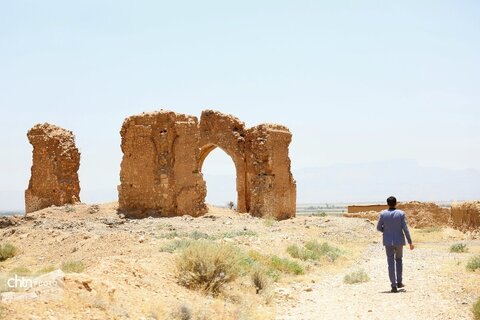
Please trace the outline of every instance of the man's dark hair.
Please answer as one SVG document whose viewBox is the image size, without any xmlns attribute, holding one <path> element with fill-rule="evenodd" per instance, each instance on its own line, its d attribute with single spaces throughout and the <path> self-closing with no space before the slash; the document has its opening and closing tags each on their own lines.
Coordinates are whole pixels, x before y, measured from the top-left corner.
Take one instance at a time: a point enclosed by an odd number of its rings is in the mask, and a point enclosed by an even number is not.
<svg viewBox="0 0 480 320">
<path fill-rule="evenodd" d="M 389 206 L 390 207 L 395 207 L 397 203 L 397 199 L 393 196 L 391 196 L 387 198 L 387 203 Z"/>
</svg>

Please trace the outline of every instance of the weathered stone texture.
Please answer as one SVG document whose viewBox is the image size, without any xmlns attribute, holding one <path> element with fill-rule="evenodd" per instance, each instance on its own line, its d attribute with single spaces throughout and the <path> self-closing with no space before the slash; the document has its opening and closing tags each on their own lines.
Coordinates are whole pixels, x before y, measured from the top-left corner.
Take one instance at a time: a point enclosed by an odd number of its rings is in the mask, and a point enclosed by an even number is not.
<svg viewBox="0 0 480 320">
<path fill-rule="evenodd" d="M 162 110 L 158 112 L 148 113 L 129 117 L 124 122 L 121 130 L 123 158 L 121 166 L 119 193 L 119 209 L 124 211 L 130 216 L 139 218 L 147 216 L 172 216 L 188 214 L 195 216 L 204 214 L 207 210 L 203 200 L 206 194 L 205 184 L 198 168 L 198 125 L 197 118 Z"/>
<path fill-rule="evenodd" d="M 459 229 L 465 230 L 478 229 L 480 228 L 480 201 L 467 201 L 469 202 L 453 203 L 451 209 L 451 214 L 452 222 L 453 226 Z"/>
<path fill-rule="evenodd" d="M 238 212 L 250 212 L 257 216 L 271 216 L 278 219 L 285 219 L 295 215 L 296 205 L 296 186 L 291 173 L 288 149 L 292 136 L 287 128 L 279 125 L 262 125 L 249 129 L 245 129 L 245 124 L 233 116 L 210 110 L 202 112 L 200 125 L 196 117 L 178 114 L 170 111 L 163 111 L 132 116 L 126 119 L 121 130 L 123 158 L 121 168 L 121 184 L 119 188 L 119 209 L 134 217 L 190 215 L 197 216 L 206 212 L 205 200 L 206 189 L 201 170 L 204 160 L 212 150 L 218 147 L 225 151 L 233 160 L 236 168 L 236 184 L 238 196 Z"/>
<path fill-rule="evenodd" d="M 25 192 L 25 207 L 27 213 L 39 210 L 52 205 L 60 206 L 67 204 L 72 204 L 80 201 L 79 193 L 80 189 L 78 175 L 78 171 L 80 164 L 80 154 L 75 145 L 74 136 L 72 132 L 56 126 L 46 123 L 35 125 L 27 134 L 29 141 L 33 147 L 33 164 L 31 170 L 31 176 L 28 188 Z"/>
<path fill-rule="evenodd" d="M 221 112 L 210 110 L 206 110 L 202 112 L 200 124 L 200 153 L 199 157 L 200 169 L 202 168 L 205 159 L 211 151 L 218 147 L 227 153 L 232 159 L 235 165 L 236 171 L 237 209 L 240 212 L 248 212 L 246 200 L 247 195 L 246 184 L 246 180 L 245 137 L 246 133 L 245 124 L 233 116 L 220 113 Z"/>
<path fill-rule="evenodd" d="M 291 173 L 290 166 L 290 160 L 288 154 L 288 148 L 292 138 L 290 131 L 286 127 L 278 125 L 263 124 L 249 129 L 246 136 L 247 143 L 246 152 L 248 156 L 246 160 L 247 172 L 247 187 L 248 193 L 247 197 L 248 209 L 251 214 L 257 216 L 270 216 L 279 219 L 285 219 L 295 216 L 296 210 L 296 184 Z"/>
</svg>

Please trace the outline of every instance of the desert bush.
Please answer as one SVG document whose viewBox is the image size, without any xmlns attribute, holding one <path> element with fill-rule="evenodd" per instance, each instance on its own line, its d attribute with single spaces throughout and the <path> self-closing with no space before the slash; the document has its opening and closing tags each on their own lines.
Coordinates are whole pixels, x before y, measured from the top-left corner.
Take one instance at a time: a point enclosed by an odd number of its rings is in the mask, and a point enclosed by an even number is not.
<svg viewBox="0 0 480 320">
<path fill-rule="evenodd" d="M 315 240 L 307 242 L 303 248 L 296 245 L 291 245 L 287 248 L 287 252 L 294 258 L 305 260 L 318 260 L 324 256 L 328 257 L 331 261 L 335 261 L 343 253 L 340 249 L 325 242 L 321 244 Z"/>
<path fill-rule="evenodd" d="M 364 270 L 359 270 L 346 275 L 345 276 L 343 280 L 345 284 L 355 284 L 360 283 L 367 282 L 371 279 L 369 277 Z"/>
<path fill-rule="evenodd" d="M 65 205 L 64 209 L 65 211 L 65 212 L 69 213 L 77 211 L 76 210 L 76 208 L 70 205 Z"/>
<path fill-rule="evenodd" d="M 204 233 L 196 230 L 188 234 L 187 235 L 188 238 L 196 240 L 203 239 L 209 239 L 213 240 L 215 238 L 209 235 L 210 234 Z"/>
<path fill-rule="evenodd" d="M 176 231 L 168 232 L 169 233 L 164 233 L 159 236 L 162 238 L 168 239 L 181 238 L 188 238 L 196 240 L 203 239 L 209 239 L 214 240 L 214 237 L 210 236 L 209 234 L 205 233 L 196 230 L 189 233 L 180 233 Z"/>
<path fill-rule="evenodd" d="M 0 304 L 0 319 L 4 319 L 5 314 L 4 310 L 5 310 L 3 306 Z"/>
<path fill-rule="evenodd" d="M 480 297 L 479 297 L 476 302 L 473 306 L 472 310 L 474 317 L 475 320 L 480 320 Z"/>
<path fill-rule="evenodd" d="M 233 238 L 243 236 L 257 236 L 257 234 L 255 231 L 249 230 L 236 230 L 232 231 L 226 232 L 221 236 L 224 238 Z"/>
<path fill-rule="evenodd" d="M 276 220 L 272 215 L 267 215 L 263 217 L 263 221 L 264 225 L 268 227 L 272 227 L 275 224 Z"/>
<path fill-rule="evenodd" d="M 238 250 L 231 246 L 202 240 L 189 244 L 176 259 L 177 276 L 180 284 L 188 288 L 203 290 L 214 295 L 218 294 L 221 290 L 223 285 L 236 279 L 239 274 L 239 261 Z"/>
<path fill-rule="evenodd" d="M 258 293 L 265 292 L 271 285 L 271 278 L 268 274 L 266 270 L 263 268 L 258 267 L 254 269 L 253 269 L 250 276 L 253 284 L 255 286 L 257 295 Z"/>
<path fill-rule="evenodd" d="M 26 276 L 31 274 L 32 272 L 31 270 L 27 268 L 22 266 L 23 267 L 17 267 L 11 270 L 10 272 L 19 276 Z"/>
<path fill-rule="evenodd" d="M 61 270 L 65 272 L 66 273 L 80 273 L 84 271 L 85 269 L 83 262 L 79 261 L 68 261 L 61 264 Z"/>
<path fill-rule="evenodd" d="M 17 252 L 17 248 L 13 245 L 9 243 L 7 243 L 2 246 L 1 244 L 0 247 L 0 261 L 3 261 L 8 259 L 14 257 Z"/>
<path fill-rule="evenodd" d="M 176 320 L 189 320 L 193 319 L 192 312 L 191 308 L 184 304 L 183 304 L 176 310 L 171 314 L 171 318 L 175 319 Z"/>
<path fill-rule="evenodd" d="M 163 252 L 167 252 L 172 253 L 176 251 L 177 250 L 183 249 L 189 246 L 192 242 L 191 240 L 187 239 L 182 239 L 178 240 L 175 240 L 160 248 L 160 251 Z"/>
<path fill-rule="evenodd" d="M 229 201 L 228 203 L 227 201 L 227 208 L 231 210 L 234 210 L 235 207 L 235 203 L 233 201 Z"/>
<path fill-rule="evenodd" d="M 281 258 L 275 255 L 270 258 L 270 265 L 275 269 L 282 272 L 298 275 L 303 274 L 305 273 L 304 268 L 299 264 L 295 261 L 285 258 Z"/>
<path fill-rule="evenodd" d="M 310 214 L 315 217 L 326 217 L 328 216 L 326 212 L 318 212 Z"/>
<path fill-rule="evenodd" d="M 295 245 L 290 245 L 287 249 L 287 253 L 289 253 L 291 257 L 303 260 L 318 260 L 320 257 L 312 251 L 308 250 L 304 248 L 300 248 L 299 246 Z"/>
<path fill-rule="evenodd" d="M 451 245 L 449 250 L 450 252 L 459 253 L 467 252 L 468 251 L 467 246 L 466 244 L 461 243 L 458 243 Z"/>
<path fill-rule="evenodd" d="M 471 271 L 475 271 L 478 269 L 480 269 L 480 255 L 475 255 L 477 256 L 472 257 L 468 262 L 466 266 L 467 269 Z"/>
<path fill-rule="evenodd" d="M 316 241 L 310 241 L 305 244 L 305 248 L 320 255 L 321 256 L 327 256 L 330 260 L 335 261 L 342 253 L 342 251 L 337 247 L 333 246 L 326 242 L 320 244 Z"/>
<path fill-rule="evenodd" d="M 267 274 L 276 282 L 279 278 L 281 273 L 295 274 L 297 275 L 306 273 L 303 266 L 292 260 L 275 256 L 264 255 L 256 251 L 249 251 L 248 254 L 250 258 L 257 263 L 267 268 Z"/>
</svg>

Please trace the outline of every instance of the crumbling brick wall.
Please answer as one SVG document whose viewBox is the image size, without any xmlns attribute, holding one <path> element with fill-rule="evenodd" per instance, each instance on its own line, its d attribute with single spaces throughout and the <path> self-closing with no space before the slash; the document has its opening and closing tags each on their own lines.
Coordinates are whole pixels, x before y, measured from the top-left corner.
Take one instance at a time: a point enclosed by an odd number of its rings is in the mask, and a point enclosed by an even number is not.
<svg viewBox="0 0 480 320">
<path fill-rule="evenodd" d="M 285 219 L 295 216 L 296 210 L 296 184 L 291 173 L 291 165 L 288 153 L 288 148 L 292 138 L 290 131 L 285 126 L 266 124 L 262 124 L 248 130 L 246 137 L 247 143 L 246 151 L 247 155 L 246 161 L 247 171 L 247 187 L 248 193 L 247 200 L 249 211 L 252 215 L 259 216 L 270 216 L 279 219 Z"/>
<path fill-rule="evenodd" d="M 189 214 L 193 216 L 201 215 L 207 211 L 204 201 L 206 190 L 204 181 L 198 167 L 199 141 L 198 120 L 194 117 L 163 110 L 162 111 L 132 116 L 125 119 L 121 130 L 123 158 L 121 165 L 119 192 L 119 209 L 126 212 L 128 216 L 139 218 L 149 216 L 161 216 L 165 217 Z"/>
<path fill-rule="evenodd" d="M 463 230 L 467 230 L 476 229 L 480 228 L 480 201 L 467 201 L 469 202 L 453 203 L 451 209 L 451 213 L 452 223 L 454 227 Z"/>
<path fill-rule="evenodd" d="M 234 161 L 237 175 L 236 182 L 238 197 L 238 212 L 250 212 L 257 216 L 271 216 L 278 219 L 283 219 L 295 216 L 296 206 L 296 185 L 291 173 L 288 149 L 292 136 L 286 127 L 275 125 L 262 125 L 249 129 L 245 129 L 245 124 L 235 117 L 211 110 L 205 110 L 202 114 L 200 124 L 196 117 L 178 114 L 170 111 L 163 111 L 132 116 L 125 120 L 121 130 L 123 158 L 121 166 L 119 193 L 119 209 L 133 217 L 190 215 L 197 216 L 206 212 L 205 200 L 206 189 L 201 170 L 203 162 L 210 152 L 218 147 L 225 151 Z"/>
<path fill-rule="evenodd" d="M 25 209 L 27 213 L 39 210 L 54 205 L 59 206 L 67 204 L 72 204 L 80 201 L 80 189 L 78 175 L 78 171 L 80 164 L 80 154 L 75 145 L 75 140 L 72 132 L 51 124 L 46 123 L 44 124 L 38 124 L 29 130 L 27 136 L 33 147 L 33 163 L 31 169 L 31 176 L 28 188 L 25 192 Z"/>
</svg>

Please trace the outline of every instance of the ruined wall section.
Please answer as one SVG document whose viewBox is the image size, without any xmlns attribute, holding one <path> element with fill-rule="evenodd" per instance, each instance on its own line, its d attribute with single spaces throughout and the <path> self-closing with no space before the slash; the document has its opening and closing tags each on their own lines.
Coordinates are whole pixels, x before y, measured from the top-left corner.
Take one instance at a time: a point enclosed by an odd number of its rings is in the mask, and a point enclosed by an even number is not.
<svg viewBox="0 0 480 320">
<path fill-rule="evenodd" d="M 286 219 L 295 216 L 296 212 L 296 184 L 291 173 L 291 162 L 288 153 L 289 144 L 291 143 L 292 135 L 286 127 L 278 125 L 263 124 L 252 128 L 247 131 L 246 140 L 247 189 L 249 190 L 247 197 L 248 210 L 252 215 L 259 216 L 269 216 L 279 219 Z"/>
<path fill-rule="evenodd" d="M 138 218 L 149 216 L 174 216 L 188 214 L 195 216 L 200 215 L 206 212 L 206 207 L 204 203 L 205 187 L 197 162 L 198 152 L 198 123 L 197 118 L 162 110 L 158 112 L 146 113 L 129 117 L 124 122 L 121 130 L 123 158 L 121 165 L 119 192 L 119 210 L 124 211 L 128 216 Z"/>
<path fill-rule="evenodd" d="M 246 188 L 246 170 L 245 147 L 245 137 L 246 133 L 245 124 L 236 117 L 211 110 L 206 110 L 202 112 L 200 123 L 200 147 L 199 162 L 200 170 L 205 159 L 211 151 L 218 147 L 227 153 L 231 157 L 234 162 L 236 170 L 237 207 L 237 212 L 248 212 L 246 200 L 248 192 Z"/>
<path fill-rule="evenodd" d="M 454 227 L 463 230 L 467 230 L 480 229 L 480 201 L 467 201 L 469 202 L 453 203 L 451 209 L 451 213 L 452 223 Z"/>
<path fill-rule="evenodd" d="M 25 209 L 27 213 L 39 210 L 54 205 L 59 206 L 67 204 L 73 204 L 80 201 L 80 188 L 78 176 L 78 171 L 80 164 L 80 153 L 75 145 L 75 139 L 72 132 L 51 124 L 46 123 L 44 124 L 38 124 L 29 130 L 27 136 L 33 147 L 33 163 L 31 169 L 31 176 L 28 188 L 25 192 Z"/>
<path fill-rule="evenodd" d="M 379 212 L 380 212 L 389 208 L 388 205 L 374 204 L 370 205 L 349 205 L 347 209 L 347 212 L 351 214 L 355 213 L 368 212 L 372 211 Z"/>
</svg>

